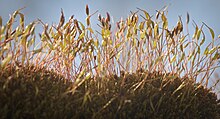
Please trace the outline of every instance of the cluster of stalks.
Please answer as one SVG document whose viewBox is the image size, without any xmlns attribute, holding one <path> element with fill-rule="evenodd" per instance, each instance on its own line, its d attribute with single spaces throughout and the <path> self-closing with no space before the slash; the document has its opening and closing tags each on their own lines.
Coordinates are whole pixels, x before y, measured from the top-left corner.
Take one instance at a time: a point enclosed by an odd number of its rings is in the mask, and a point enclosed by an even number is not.
<svg viewBox="0 0 220 119">
<path fill-rule="evenodd" d="M 113 74 L 120 75 L 120 72 L 132 73 L 138 70 L 144 69 L 149 72 L 171 73 L 176 74 L 180 77 L 186 76 L 206 86 L 210 83 L 210 79 L 212 75 L 219 66 L 219 60 L 220 56 L 219 51 L 219 44 L 217 44 L 214 32 L 209 26 L 204 23 L 200 27 L 194 22 L 195 31 L 192 38 L 188 32 L 188 25 L 190 21 L 188 13 L 185 25 L 186 25 L 186 31 L 184 31 L 182 18 L 180 16 L 176 25 L 171 29 L 168 27 L 167 12 L 166 8 L 157 11 L 155 16 L 150 16 L 147 11 L 139 8 L 134 12 L 126 19 L 121 19 L 113 28 L 110 19 L 110 14 L 106 13 L 106 17 L 98 16 L 100 31 L 95 31 L 92 29 L 90 20 L 97 12 L 97 11 L 91 14 L 87 4 L 86 9 L 86 25 L 76 19 L 72 16 L 67 20 L 66 20 L 62 9 L 59 24 L 57 25 L 49 25 L 44 23 L 40 20 L 37 20 L 27 25 L 25 25 L 24 15 L 18 10 L 13 13 L 5 25 L 2 24 L 2 18 L 0 18 L 0 56 L 1 70 L 3 70 L 9 66 L 14 66 L 21 67 L 27 65 L 34 65 L 37 67 L 45 67 L 49 70 L 52 70 L 63 75 L 67 79 L 76 82 L 80 82 L 91 77 L 100 77 Z M 36 40 L 35 26 L 41 24 L 43 27 L 43 32 L 39 34 L 39 39 Z M 207 28 L 210 32 L 211 36 L 211 40 L 207 41 L 206 35 L 202 29 Z M 218 81 L 213 84 L 217 85 Z"/>
</svg>

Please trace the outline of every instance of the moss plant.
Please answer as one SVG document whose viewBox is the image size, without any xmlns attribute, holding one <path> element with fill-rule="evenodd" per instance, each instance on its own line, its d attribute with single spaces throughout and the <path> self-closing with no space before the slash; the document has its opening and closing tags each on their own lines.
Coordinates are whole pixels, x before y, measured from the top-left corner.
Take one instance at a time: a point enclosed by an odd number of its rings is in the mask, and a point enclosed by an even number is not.
<svg viewBox="0 0 220 119">
<path fill-rule="evenodd" d="M 1 118 L 9 119 L 16 118 L 56 118 L 61 117 L 63 105 L 62 98 L 63 94 L 70 84 L 64 82 L 63 77 L 56 74 L 52 72 L 47 71 L 44 69 L 36 69 L 32 67 L 14 68 L 10 67 L 0 73 L 0 97 L 1 101 L 0 106 L 2 107 L 0 112 L 1 114 Z"/>
<path fill-rule="evenodd" d="M 0 107 L 0 118 L 62 118 L 66 119 L 73 118 L 158 118 L 196 118 L 200 119 L 209 118 L 218 119 L 220 115 L 220 107 L 214 88 L 217 86 L 220 79 L 214 79 L 216 83 L 211 84 L 211 77 L 219 66 L 219 45 L 216 41 L 215 32 L 204 22 L 201 27 L 194 23 L 195 29 L 193 36 L 188 33 L 188 25 L 190 22 L 189 14 L 187 14 L 185 28 L 181 16 L 172 30 L 168 28 L 167 12 L 166 8 L 157 12 L 155 16 L 149 15 L 147 11 L 139 8 L 127 18 L 116 23 L 113 29 L 109 12 L 104 18 L 99 14 L 98 19 L 100 30 L 95 32 L 89 19 L 97 13 L 91 13 L 87 4 L 86 9 L 86 25 L 71 16 L 69 20 L 66 20 L 62 9 L 60 20 L 58 25 L 49 25 L 40 20 L 34 21 L 27 26 L 24 21 L 24 15 L 18 10 L 13 13 L 7 23 L 3 26 L 1 16 L 0 19 Z M 35 25 L 43 25 L 43 30 L 36 42 Z M 208 43 L 206 34 L 203 29 L 208 28 L 212 40 Z M 14 23 L 19 20 L 18 26 Z M 210 90 L 207 85 L 212 85 Z"/>
<path fill-rule="evenodd" d="M 216 95 L 209 90 L 189 79 L 179 78 L 172 74 L 163 74 L 156 72 L 152 73 L 144 72 L 139 72 L 132 74 L 126 74 L 119 77 L 117 76 L 109 76 L 95 79 L 90 78 L 77 87 L 74 92 L 68 90 L 75 84 L 69 82 L 65 82 L 63 77 L 51 71 L 48 71 L 44 69 L 36 69 L 32 67 L 21 68 L 17 68 L 8 68 L 0 73 L 1 78 L 0 83 L 0 97 L 1 101 L 0 106 L 2 107 L 0 111 L 2 119 L 7 118 L 31 118 L 35 119 L 42 118 L 62 118 L 64 119 L 75 118 L 152 118 L 158 119 L 159 118 L 196 118 L 200 119 L 209 118 L 215 119 L 219 118 L 219 107 Z"/>
</svg>

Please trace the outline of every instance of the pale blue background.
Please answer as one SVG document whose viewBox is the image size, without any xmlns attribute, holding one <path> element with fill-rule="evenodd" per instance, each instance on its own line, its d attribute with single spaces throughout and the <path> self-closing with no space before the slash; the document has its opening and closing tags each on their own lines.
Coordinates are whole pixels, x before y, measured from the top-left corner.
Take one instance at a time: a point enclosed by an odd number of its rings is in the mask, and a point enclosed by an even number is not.
<svg viewBox="0 0 220 119">
<path fill-rule="evenodd" d="M 190 15 L 190 32 L 192 36 L 194 30 L 192 26 L 192 19 L 199 25 L 201 25 L 203 21 L 212 28 L 215 32 L 216 38 L 220 33 L 220 0 L 0 0 L 0 15 L 3 19 L 4 24 L 9 17 L 9 15 L 19 8 L 26 7 L 22 12 L 25 14 L 26 24 L 30 22 L 39 18 L 44 22 L 51 24 L 52 23 L 58 23 L 60 16 L 61 7 L 63 10 L 67 20 L 72 14 L 79 20 L 85 23 L 86 14 L 85 13 L 85 7 L 87 3 L 90 9 L 90 13 L 95 12 L 97 9 L 104 17 L 107 11 L 110 13 L 111 17 L 113 16 L 114 21 L 118 21 L 121 17 L 126 18 L 130 13 L 130 11 L 137 11 L 136 7 L 138 7 L 147 10 L 151 15 L 155 15 L 156 11 L 160 9 L 166 5 L 168 5 L 168 14 L 169 28 L 172 28 L 176 23 L 178 19 L 178 16 L 182 16 L 184 23 L 186 17 L 187 11 Z M 94 27 L 97 23 L 97 14 L 91 19 Z M 212 41 L 208 30 L 205 30 L 206 34 L 209 35 L 206 39 Z M 38 33 L 40 28 L 38 25 L 37 31 Z"/>
<path fill-rule="evenodd" d="M 131 11 L 135 11 L 137 7 L 147 10 L 151 15 L 154 15 L 156 10 L 162 9 L 161 8 L 166 5 L 169 5 L 168 12 L 169 28 L 176 24 L 177 19 L 178 21 L 178 16 L 185 18 L 187 12 L 189 12 L 191 20 L 195 20 L 200 26 L 202 21 L 203 22 L 207 23 L 210 27 L 214 29 L 216 36 L 220 33 L 220 0 L 0 0 L 0 14 L 4 19 L 4 24 L 9 17 L 9 14 L 13 13 L 16 10 L 23 7 L 27 7 L 23 10 L 22 10 L 26 17 L 26 22 L 28 23 L 39 18 L 45 22 L 50 23 L 58 23 L 61 7 L 64 11 L 66 19 L 67 18 L 72 15 L 76 15 L 74 17 L 81 21 L 84 21 L 86 16 L 85 13 L 85 5 L 88 4 L 91 12 L 98 10 L 103 16 L 108 11 L 112 17 L 114 15 L 114 21 L 118 21 L 121 17 L 126 18 Z M 96 20 L 98 15 L 96 15 L 92 20 Z M 193 33 L 193 30 L 189 31 Z"/>
</svg>

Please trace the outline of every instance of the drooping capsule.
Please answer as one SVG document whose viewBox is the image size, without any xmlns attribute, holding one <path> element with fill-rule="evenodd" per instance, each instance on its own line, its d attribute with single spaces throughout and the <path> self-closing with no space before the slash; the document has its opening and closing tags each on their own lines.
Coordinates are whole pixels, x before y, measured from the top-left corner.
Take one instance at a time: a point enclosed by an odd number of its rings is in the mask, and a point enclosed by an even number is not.
<svg viewBox="0 0 220 119">
<path fill-rule="evenodd" d="M 106 20 L 108 22 L 110 22 L 110 16 L 108 12 L 105 14 L 107 15 Z"/>
<path fill-rule="evenodd" d="M 86 15 L 89 15 L 89 9 L 87 4 L 86 7 Z"/>
</svg>

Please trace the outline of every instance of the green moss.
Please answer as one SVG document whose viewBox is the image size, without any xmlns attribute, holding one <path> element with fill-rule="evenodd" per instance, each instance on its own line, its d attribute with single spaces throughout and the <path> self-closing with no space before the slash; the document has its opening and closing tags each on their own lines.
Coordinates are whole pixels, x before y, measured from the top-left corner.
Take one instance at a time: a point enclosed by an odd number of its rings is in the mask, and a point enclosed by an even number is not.
<svg viewBox="0 0 220 119">
<path fill-rule="evenodd" d="M 52 72 L 47 71 L 44 69 L 35 69 L 30 67 L 26 67 L 20 69 L 10 68 L 0 73 L 0 99 L 1 101 L 0 106 L 2 107 L 0 111 L 1 118 L 17 118 L 56 118 L 62 115 L 63 107 L 65 103 L 62 100 L 63 94 L 70 84 L 64 82 L 62 77 Z"/>
<path fill-rule="evenodd" d="M 156 18 L 152 17 L 144 10 L 139 8 L 128 17 L 112 24 L 109 12 L 104 17 L 99 14 L 98 19 L 98 25 L 101 29 L 98 31 L 92 28 L 90 19 L 95 14 L 89 14 L 89 9 L 87 4 L 86 9 L 86 26 L 83 21 L 79 21 L 72 16 L 66 21 L 63 10 L 57 25 L 49 25 L 40 20 L 34 21 L 25 27 L 24 16 L 19 10 L 14 12 L 6 23 L 1 25 L 0 36 L 1 36 L 0 51 L 0 119 L 13 119 L 22 118 L 41 119 L 56 118 L 61 119 L 80 118 L 147 118 L 154 119 L 167 118 L 182 119 L 194 118 L 203 119 L 208 118 L 215 119 L 219 119 L 220 111 L 220 105 L 215 93 L 211 93 L 216 89 L 208 90 L 205 86 L 210 83 L 212 74 L 219 66 L 219 50 L 220 46 L 216 42 L 220 39 L 215 37 L 214 31 L 209 26 L 204 23 L 200 27 L 194 24 L 195 28 L 194 36 L 189 36 L 188 30 L 182 25 L 184 24 L 180 16 L 175 26 L 168 26 L 167 9 L 157 11 Z M 207 28 L 210 32 L 212 40 L 208 44 L 205 34 L 204 28 Z M 39 25 L 43 26 L 42 32 L 37 40 L 35 29 Z M 186 28 L 189 26 L 189 15 L 187 14 Z M 219 79 L 217 77 L 216 83 L 213 87 L 218 84 Z M 175 74 L 160 72 L 174 72 Z M 121 70 L 132 72 L 127 73 Z M 16 18 L 20 18 L 18 23 Z M 201 81 L 201 85 L 196 83 Z M 46 68 L 38 68 L 44 66 Z M 46 69 L 54 70 L 55 72 Z M 180 78 L 183 75 L 187 76 Z M 35 44 L 39 41 L 38 45 Z"/>
<path fill-rule="evenodd" d="M 216 95 L 209 90 L 189 79 L 178 78 L 173 74 L 164 74 L 156 72 L 152 73 L 144 72 L 138 72 L 135 74 L 124 74 L 120 76 L 113 75 L 100 78 L 92 78 L 85 81 L 79 86 L 77 87 L 75 92 L 71 93 L 70 91 L 73 87 L 73 83 L 69 82 L 61 76 L 53 72 L 43 69 L 39 69 L 31 67 L 24 68 L 9 68 L 0 72 L 0 108 L 0 118 L 4 119 L 13 118 L 31 118 L 35 119 L 44 118 L 61 118 L 63 119 L 76 118 L 150 118 L 154 119 L 163 118 L 196 118 L 201 119 L 210 118 L 215 119 L 219 118 L 219 114 L 220 107 L 217 101 Z"/>
</svg>

